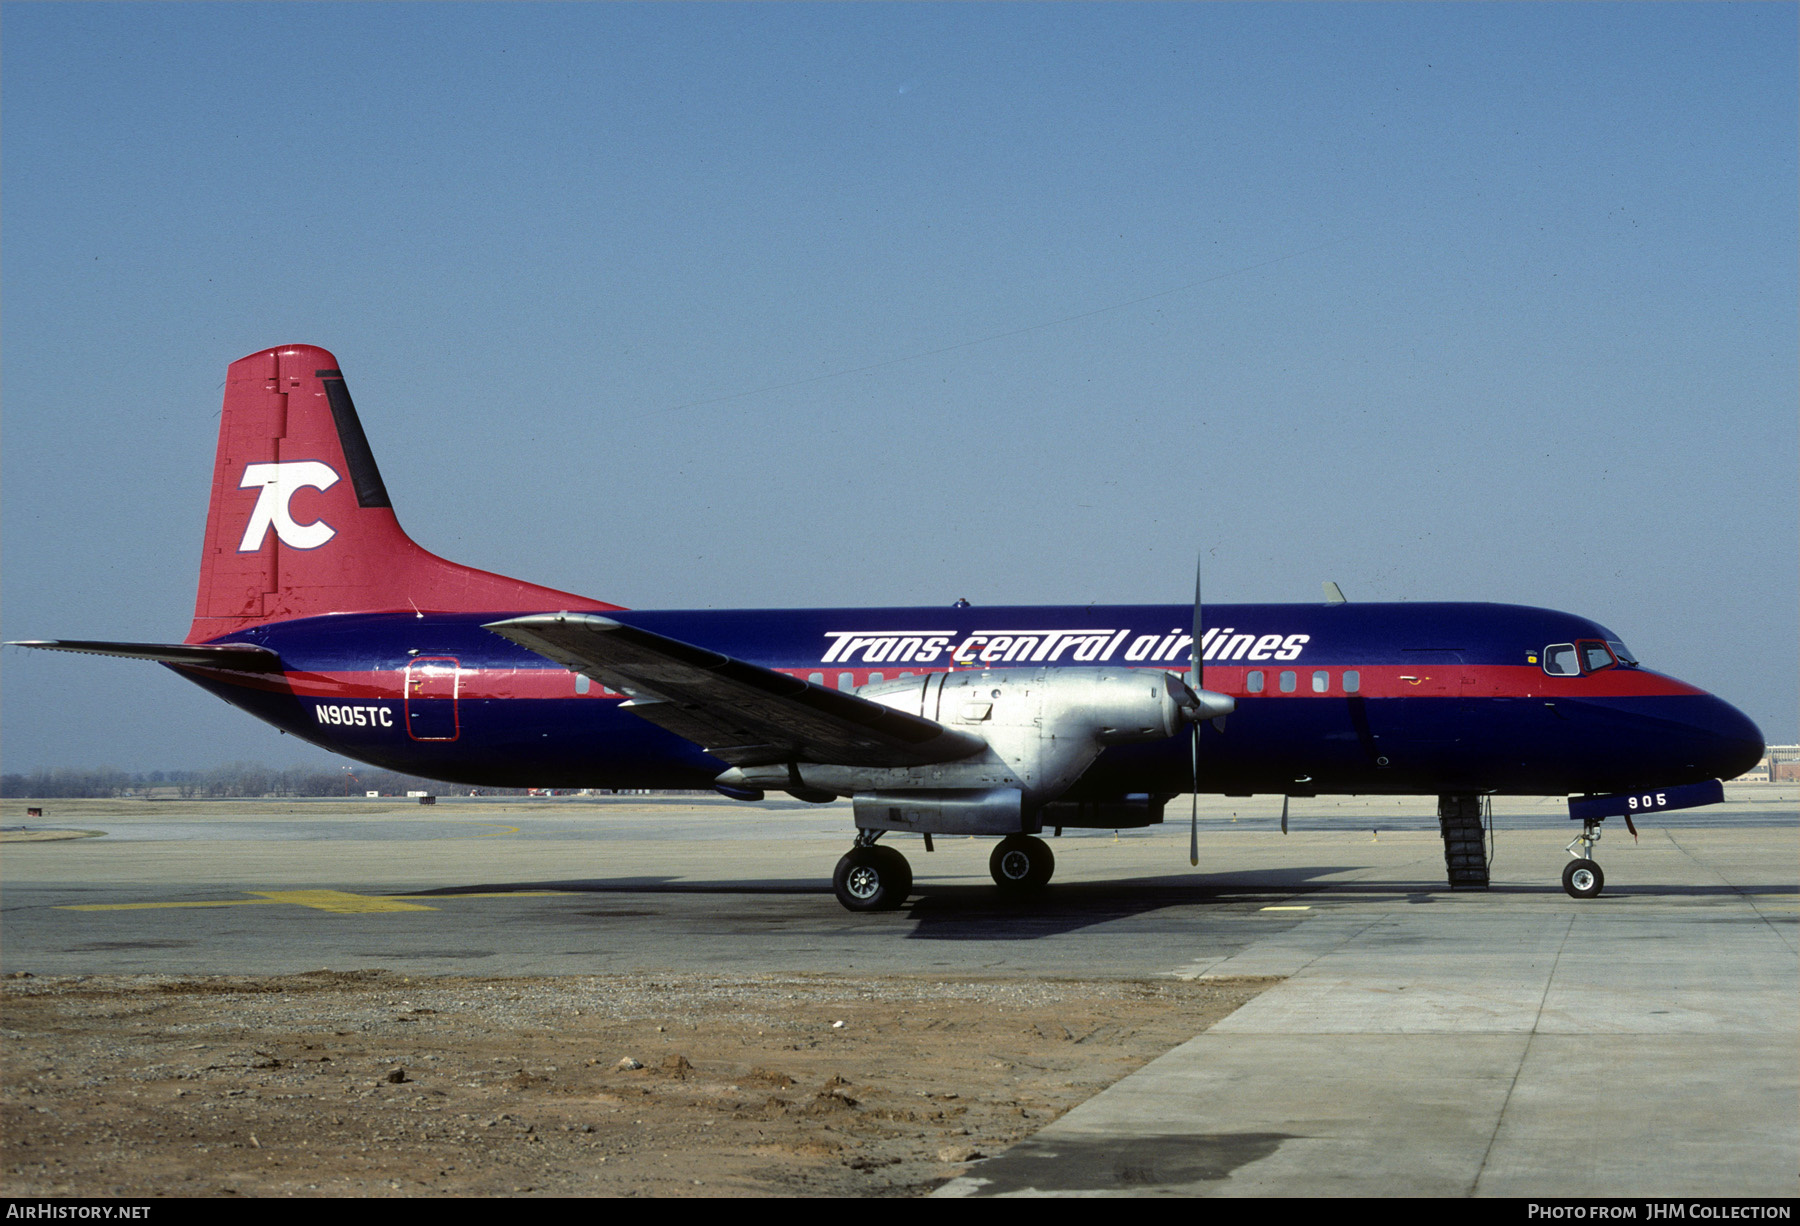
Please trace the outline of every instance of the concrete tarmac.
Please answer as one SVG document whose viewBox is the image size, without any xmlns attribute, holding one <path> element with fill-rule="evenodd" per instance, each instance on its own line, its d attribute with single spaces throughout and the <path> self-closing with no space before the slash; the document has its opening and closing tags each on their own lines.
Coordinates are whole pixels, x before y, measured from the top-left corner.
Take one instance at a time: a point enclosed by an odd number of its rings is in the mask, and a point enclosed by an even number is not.
<svg viewBox="0 0 1800 1226">
<path fill-rule="evenodd" d="M 989 840 L 901 840 L 919 881 L 902 913 L 857 916 L 838 908 L 825 879 L 849 840 L 846 806 L 761 807 L 623 797 L 601 803 L 193 802 L 45 802 L 41 819 L 8 801 L 0 860 L 0 971 L 242 973 L 381 967 L 418 973 L 511 974 L 746 968 L 850 975 L 947 973 L 1037 977 L 1287 976 L 1248 1006 L 944 1189 L 945 1195 L 1171 1195 L 1791 1196 L 1800 1191 L 1800 822 L 1792 789 L 1742 787 L 1722 807 L 1660 816 L 1635 843 L 1610 821 L 1598 857 L 1608 876 L 1602 897 L 1578 903 L 1558 883 L 1570 829 L 1560 804 L 1498 801 L 1492 890 L 1449 893 L 1430 800 L 1296 800 L 1288 837 L 1274 829 L 1279 799 L 1204 801 L 1199 870 L 1187 866 L 1185 829 L 1079 833 L 1053 841 L 1059 867 L 1051 890 L 1029 904 L 998 899 L 986 875 Z M 97 832 L 94 837 L 16 843 L 52 828 Z"/>
</svg>

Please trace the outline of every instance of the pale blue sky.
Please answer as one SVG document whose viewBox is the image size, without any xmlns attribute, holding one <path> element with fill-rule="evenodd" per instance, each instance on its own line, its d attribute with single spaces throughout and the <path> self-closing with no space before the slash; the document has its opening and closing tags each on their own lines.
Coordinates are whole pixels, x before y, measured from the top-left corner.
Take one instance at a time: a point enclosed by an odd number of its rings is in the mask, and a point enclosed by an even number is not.
<svg viewBox="0 0 1800 1226">
<path fill-rule="evenodd" d="M 1798 740 L 1797 294 L 1795 5 L 0 5 L 0 305 L 3 309 L 0 635 L 180 640 L 188 624 L 224 366 L 274 343 L 320 343 L 340 357 L 404 525 L 427 547 L 472 564 L 638 607 L 1183 601 L 1201 545 L 1211 599 L 1313 601 L 1328 577 L 1355 599 L 1500 600 L 1565 608 L 1610 624 L 1650 664 L 1719 692 L 1780 741 Z M 9 651 L 1 659 L 0 746 L 5 769 L 111 764 L 130 769 L 327 760 L 149 665 Z"/>
</svg>

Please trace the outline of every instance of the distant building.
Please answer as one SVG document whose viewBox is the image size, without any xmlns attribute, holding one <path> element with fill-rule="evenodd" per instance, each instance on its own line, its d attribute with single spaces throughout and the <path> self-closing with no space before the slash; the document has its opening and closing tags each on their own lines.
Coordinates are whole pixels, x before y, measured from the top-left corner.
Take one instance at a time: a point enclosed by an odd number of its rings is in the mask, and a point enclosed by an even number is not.
<svg viewBox="0 0 1800 1226">
<path fill-rule="evenodd" d="M 1767 745 L 1761 766 L 1738 777 L 1744 781 L 1800 782 L 1800 745 Z"/>
</svg>

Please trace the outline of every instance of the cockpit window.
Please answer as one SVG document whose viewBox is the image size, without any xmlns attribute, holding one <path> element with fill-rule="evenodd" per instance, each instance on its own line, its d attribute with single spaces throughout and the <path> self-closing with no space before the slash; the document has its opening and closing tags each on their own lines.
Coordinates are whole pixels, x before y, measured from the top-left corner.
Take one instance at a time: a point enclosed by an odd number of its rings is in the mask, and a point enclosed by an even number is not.
<svg viewBox="0 0 1800 1226">
<path fill-rule="evenodd" d="M 1545 648 L 1543 654 L 1543 668 L 1546 673 L 1553 676 L 1575 676 L 1580 674 L 1579 658 L 1574 643 L 1552 644 Z"/>
<path fill-rule="evenodd" d="M 1542 666 L 1545 673 L 1552 676 L 1575 676 L 1590 674 L 1617 667 L 1636 667 L 1637 663 L 1621 643 L 1596 640 L 1582 640 L 1575 643 L 1552 644 L 1543 649 Z"/>
<path fill-rule="evenodd" d="M 1605 643 L 1598 641 L 1584 641 L 1578 644 L 1580 650 L 1582 665 L 1585 672 L 1591 673 L 1614 667 L 1616 661 Z"/>
</svg>

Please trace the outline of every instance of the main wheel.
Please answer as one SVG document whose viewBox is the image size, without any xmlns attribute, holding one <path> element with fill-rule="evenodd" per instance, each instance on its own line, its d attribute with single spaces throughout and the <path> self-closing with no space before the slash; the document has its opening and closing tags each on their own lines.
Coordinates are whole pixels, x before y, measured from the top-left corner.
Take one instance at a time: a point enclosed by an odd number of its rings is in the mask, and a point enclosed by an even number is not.
<svg viewBox="0 0 1800 1226">
<path fill-rule="evenodd" d="M 840 904 L 851 911 L 878 911 L 896 909 L 904 903 L 912 884 L 910 865 L 902 854 L 890 848 L 875 846 L 859 846 L 853 848 L 840 859 L 834 872 L 833 889 Z"/>
<path fill-rule="evenodd" d="M 1563 888 L 1573 897 L 1583 899 L 1597 897 L 1601 892 L 1604 882 L 1603 872 L 1597 863 L 1588 859 L 1575 859 L 1565 867 L 1562 876 Z"/>
<path fill-rule="evenodd" d="M 883 845 L 877 845 L 872 849 L 888 863 L 892 879 L 892 888 L 894 899 L 892 907 L 897 908 L 902 905 L 910 894 L 913 883 L 913 874 L 909 862 L 904 855 L 894 848 Z"/>
<path fill-rule="evenodd" d="M 997 885 L 1005 892 L 1020 892 L 1040 889 L 1049 882 L 1054 870 L 1054 857 L 1048 844 L 1034 836 L 1015 834 L 1002 839 L 990 855 L 990 872 Z"/>
</svg>

